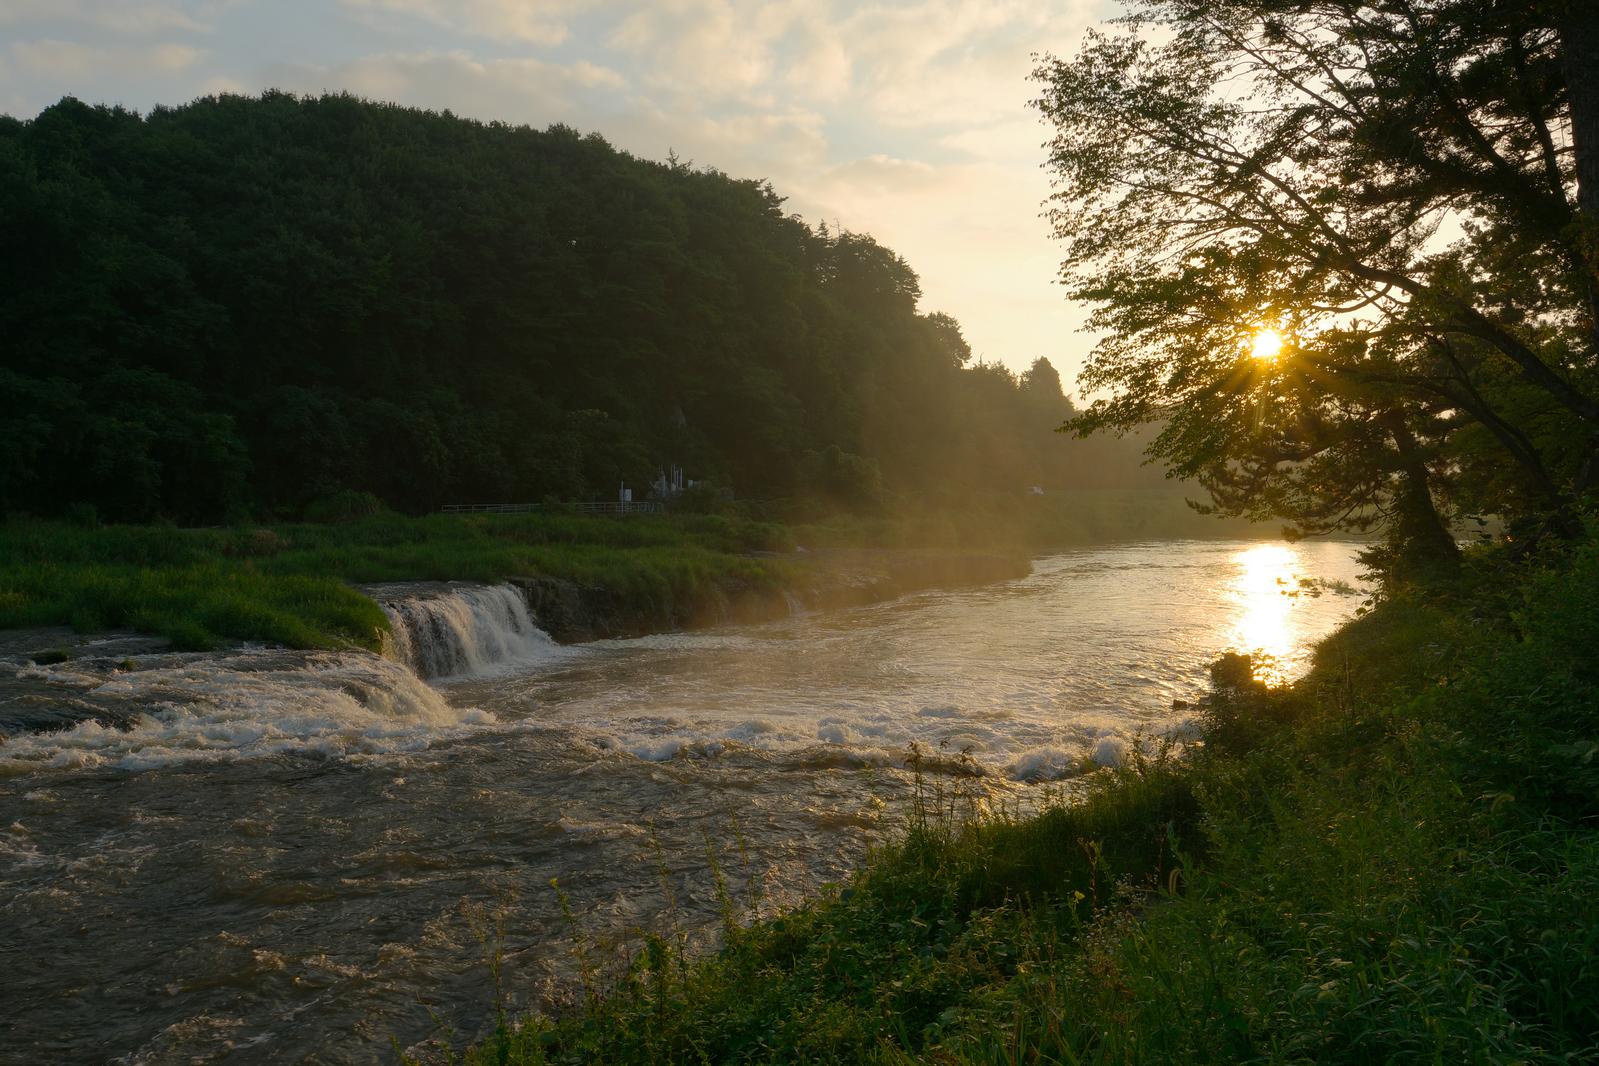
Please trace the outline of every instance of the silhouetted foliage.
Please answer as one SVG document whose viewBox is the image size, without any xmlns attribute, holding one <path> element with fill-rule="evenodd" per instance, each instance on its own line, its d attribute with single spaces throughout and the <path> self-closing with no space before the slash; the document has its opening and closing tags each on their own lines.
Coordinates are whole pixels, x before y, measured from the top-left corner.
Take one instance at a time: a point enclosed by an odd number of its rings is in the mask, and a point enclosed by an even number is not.
<svg viewBox="0 0 1599 1066">
<path fill-rule="evenodd" d="M 1576 0 L 1489 4 L 1471 0 L 1131 0 L 1115 34 L 1091 33 L 1073 59 L 1045 56 L 1034 75 L 1043 87 L 1037 107 L 1054 129 L 1049 164 L 1057 180 L 1050 213 L 1067 250 L 1062 274 L 1073 296 L 1097 304 L 1091 323 L 1103 335 L 1081 381 L 1101 395 L 1071 426 L 1079 432 L 1158 425 L 1149 453 L 1178 476 L 1200 481 L 1222 513 L 1289 517 L 1305 530 L 1382 529 L 1386 539 L 1371 561 L 1399 578 L 1457 564 L 1450 526 L 1463 517 L 1496 513 L 1518 530 L 1577 533 L 1577 515 L 1599 485 L 1599 26 L 1599 6 Z M 1252 359 L 1252 336 L 1265 326 L 1282 333 L 1280 350 Z"/>
<path fill-rule="evenodd" d="M 622 479 L 642 490 L 666 464 L 756 498 L 814 492 L 853 508 L 936 487 L 1067 486 L 1104 479 L 1103 462 L 1077 476 L 1085 454 L 1047 431 L 1071 412 L 1054 370 L 1041 360 L 1021 383 L 999 366 L 976 364 L 954 318 L 918 312 L 919 281 L 906 262 L 865 235 L 808 228 L 767 183 L 626 156 L 595 134 L 481 123 L 334 94 L 312 99 L 274 91 L 257 98 L 215 96 L 145 115 L 66 99 L 29 121 L 0 120 L 0 333 L 6 345 L 0 387 L 0 510 L 53 514 L 87 501 L 107 520 L 213 521 L 236 514 L 300 514 L 311 503 L 366 493 L 401 511 L 422 512 L 450 499 L 531 501 L 611 496 Z"/>
</svg>

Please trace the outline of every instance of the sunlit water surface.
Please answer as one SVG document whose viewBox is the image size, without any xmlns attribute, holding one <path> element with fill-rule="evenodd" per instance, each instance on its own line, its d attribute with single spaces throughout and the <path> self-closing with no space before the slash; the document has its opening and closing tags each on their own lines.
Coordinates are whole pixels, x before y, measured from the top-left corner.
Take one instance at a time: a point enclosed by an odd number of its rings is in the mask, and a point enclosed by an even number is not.
<svg viewBox="0 0 1599 1066">
<path fill-rule="evenodd" d="M 483 941 L 499 944 L 510 1008 L 558 1003 L 569 984 L 576 935 L 613 954 L 640 928 L 710 929 L 718 908 L 706 853 L 717 853 L 737 898 L 769 911 L 847 873 L 869 844 L 892 835 L 909 787 L 903 756 L 912 743 L 938 758 L 970 758 L 991 801 L 1023 804 L 1150 738 L 1186 734 L 1208 662 L 1227 649 L 1273 656 L 1265 676 L 1283 681 L 1305 668 L 1310 644 L 1354 611 L 1356 599 L 1306 588 L 1304 581 L 1354 582 L 1358 571 L 1349 544 L 1183 542 L 1121 546 L 1041 558 L 1027 579 L 766 624 L 562 648 L 528 639 L 522 658 L 432 686 L 374 657 L 250 650 L 215 656 L 139 655 L 131 672 L 108 663 L 0 664 L 0 700 L 57 700 L 130 709 L 141 717 L 130 731 L 87 724 L 54 734 L 16 734 L 0 745 L 1 1061 L 375 1062 L 447 1025 L 469 1037 L 491 1021 L 495 999 Z M 568 895 L 579 929 L 563 918 L 550 879 Z"/>
</svg>

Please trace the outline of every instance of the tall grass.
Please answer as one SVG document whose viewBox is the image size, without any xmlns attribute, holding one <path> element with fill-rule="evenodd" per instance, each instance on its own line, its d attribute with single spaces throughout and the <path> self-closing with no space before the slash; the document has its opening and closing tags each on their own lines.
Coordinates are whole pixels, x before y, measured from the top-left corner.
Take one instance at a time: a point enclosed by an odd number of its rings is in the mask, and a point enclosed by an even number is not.
<svg viewBox="0 0 1599 1066">
<path fill-rule="evenodd" d="M 1286 692 L 1247 683 L 1217 690 L 1206 710 L 1205 742 L 1179 759 L 1158 751 L 1094 779 L 1083 797 L 1030 818 L 968 817 L 957 795 L 922 791 L 902 842 L 876 855 L 848 885 L 779 918 L 732 929 L 718 955 L 689 961 L 657 938 L 612 989 L 567 1017 L 508 1023 L 465 1057 L 475 1063 L 760 1061 L 1012 1063 L 1333 1062 L 1579 1062 L 1599 1059 L 1599 638 L 1599 540 L 1533 566 L 1486 553 L 1452 587 L 1400 594 L 1326 641 L 1310 676 Z"/>
<path fill-rule="evenodd" d="M 342 525 L 292 525 L 263 529 L 187 529 L 123 526 L 88 528 L 57 522 L 13 521 L 0 526 L 0 628 L 67 625 L 81 632 L 126 628 L 168 637 L 180 648 L 207 648 L 227 640 L 271 641 L 293 647 L 378 647 L 386 621 L 378 607 L 349 584 L 409 580 L 502 580 L 508 577 L 544 575 L 605 587 L 630 600 L 667 603 L 697 600 L 720 588 L 771 587 L 782 578 L 780 563 L 747 557 L 749 551 L 787 546 L 779 527 L 716 516 L 630 517 L 626 519 L 536 514 L 372 518 Z"/>
</svg>

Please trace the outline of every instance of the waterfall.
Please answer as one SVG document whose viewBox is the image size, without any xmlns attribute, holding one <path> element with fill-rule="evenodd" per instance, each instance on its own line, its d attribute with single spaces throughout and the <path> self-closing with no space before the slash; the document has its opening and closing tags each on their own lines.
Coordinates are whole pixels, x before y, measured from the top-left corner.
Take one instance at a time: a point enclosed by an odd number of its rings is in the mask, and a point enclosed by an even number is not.
<svg viewBox="0 0 1599 1066">
<path fill-rule="evenodd" d="M 454 586 L 440 592 L 379 600 L 391 623 L 394 656 L 425 678 L 446 678 L 485 672 L 499 666 L 536 661 L 550 656 L 556 646 L 552 639 L 536 625 L 520 589 L 504 584 L 492 586 Z"/>
</svg>

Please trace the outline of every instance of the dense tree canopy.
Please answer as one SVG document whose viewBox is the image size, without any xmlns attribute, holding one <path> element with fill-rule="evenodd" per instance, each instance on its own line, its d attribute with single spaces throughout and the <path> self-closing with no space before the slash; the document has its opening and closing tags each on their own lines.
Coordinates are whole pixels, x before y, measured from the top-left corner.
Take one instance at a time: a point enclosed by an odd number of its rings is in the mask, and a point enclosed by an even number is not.
<svg viewBox="0 0 1599 1066">
<path fill-rule="evenodd" d="M 50 513 L 86 500 L 108 518 L 214 521 L 235 513 L 290 513 L 339 490 L 366 491 L 411 512 L 452 500 L 529 501 L 611 496 L 621 479 L 641 487 L 671 462 L 753 497 L 805 495 L 866 507 L 887 495 L 1082 483 L 1107 476 L 1102 454 L 1090 462 L 1048 431 L 1071 411 L 1056 374 L 1044 360 L 1022 377 L 974 358 L 952 317 L 919 311 L 919 279 L 903 260 L 864 235 L 811 228 L 788 214 L 769 185 L 678 164 L 640 161 L 566 127 L 514 128 L 332 95 L 320 97 L 212 97 L 145 115 L 64 100 L 29 121 L 0 120 L 0 462 L 0 509 Z"/>
<path fill-rule="evenodd" d="M 1599 343 L 1599 6 L 1584 0 L 1140 0 L 1115 35 L 1093 35 L 1074 59 L 1043 59 L 1039 110 L 1052 125 L 1053 219 L 1067 246 L 1063 272 L 1075 296 L 1097 303 L 1095 325 L 1106 332 L 1083 381 L 1106 395 L 1072 424 L 1081 432 L 1160 422 L 1151 452 L 1180 474 L 1202 480 L 1223 512 L 1287 516 L 1310 530 L 1380 525 L 1389 532 L 1394 558 L 1448 558 L 1450 520 L 1484 512 L 1561 527 L 1593 484 L 1599 444 Z M 1254 358 L 1253 337 L 1268 328 L 1286 338 L 1273 358 Z"/>
</svg>

